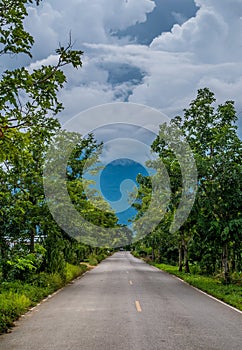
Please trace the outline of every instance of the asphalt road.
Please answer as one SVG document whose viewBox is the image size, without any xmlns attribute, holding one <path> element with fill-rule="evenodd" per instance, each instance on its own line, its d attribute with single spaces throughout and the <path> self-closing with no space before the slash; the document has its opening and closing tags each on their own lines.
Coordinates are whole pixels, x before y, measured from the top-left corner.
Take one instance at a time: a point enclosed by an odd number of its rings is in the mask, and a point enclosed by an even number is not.
<svg viewBox="0 0 242 350">
<path fill-rule="evenodd" d="M 118 252 L 104 261 L 98 266 L 20 319 L 13 331 L 0 337 L 0 350 L 7 350 L 164 350 L 216 350 L 242 350 L 242 314 L 192 288 L 178 279 L 156 269 L 135 258 L 129 252 Z"/>
</svg>

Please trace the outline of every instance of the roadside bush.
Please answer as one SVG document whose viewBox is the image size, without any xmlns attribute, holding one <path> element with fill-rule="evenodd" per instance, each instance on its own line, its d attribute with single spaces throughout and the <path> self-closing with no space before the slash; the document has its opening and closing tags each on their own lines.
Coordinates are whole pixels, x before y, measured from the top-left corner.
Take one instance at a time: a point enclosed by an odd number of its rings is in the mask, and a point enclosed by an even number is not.
<svg viewBox="0 0 242 350">
<path fill-rule="evenodd" d="M 30 307 L 32 303 L 30 299 L 26 296 L 24 295 L 11 292 L 5 292 L 1 294 L 0 295 L 0 332 L 5 332 L 9 327 L 13 326 L 13 322 L 18 316 L 26 311 Z"/>
<path fill-rule="evenodd" d="M 33 306 L 47 296 L 62 287 L 66 284 L 86 271 L 87 267 L 84 265 L 75 266 L 67 263 L 64 270 L 64 274 L 56 273 L 50 274 L 43 272 L 33 275 L 28 281 L 28 283 L 19 280 L 7 282 L 2 282 L 0 286 L 0 333 L 6 332 L 9 327 L 13 326 L 13 322 L 22 314 L 27 311 L 30 306 Z"/>
<path fill-rule="evenodd" d="M 50 274 L 45 272 L 41 272 L 41 273 L 34 275 L 29 282 L 31 283 L 31 286 L 35 286 L 37 288 L 47 290 L 47 295 L 52 293 L 56 290 L 64 286 L 64 281 L 62 277 L 59 273 L 52 273 Z"/>
<path fill-rule="evenodd" d="M 67 283 L 76 278 L 86 271 L 87 269 L 87 267 L 86 266 L 81 264 L 77 266 L 76 265 L 72 265 L 68 263 L 67 262 L 65 269 L 65 282 Z"/>
<path fill-rule="evenodd" d="M 25 250 L 19 251 L 14 251 L 13 249 L 13 253 L 10 260 L 7 261 L 8 268 L 7 279 L 10 280 L 27 280 L 33 273 L 38 272 L 43 262 L 46 251 L 46 249 L 42 246 L 40 244 L 36 244 L 35 247 L 35 252 L 26 254 Z"/>
<path fill-rule="evenodd" d="M 95 254 L 93 253 L 88 256 L 88 260 L 86 261 L 88 261 L 90 265 L 95 266 L 99 263 L 106 258 L 107 258 L 108 255 L 103 252 L 99 253 L 101 254 Z"/>
<path fill-rule="evenodd" d="M 139 258 L 140 257 L 139 253 L 135 250 L 133 250 L 132 253 L 133 256 Z"/>
<path fill-rule="evenodd" d="M 233 272 L 231 275 L 231 281 L 234 285 L 235 284 L 239 286 L 242 286 L 242 272 Z"/>
<path fill-rule="evenodd" d="M 98 262 L 97 255 L 93 254 L 92 254 L 88 256 L 88 261 L 90 265 L 95 266 L 99 263 Z"/>
<path fill-rule="evenodd" d="M 98 261 L 99 262 L 100 262 L 108 257 L 107 256 L 105 253 L 102 253 L 96 256 L 96 257 Z"/>
</svg>

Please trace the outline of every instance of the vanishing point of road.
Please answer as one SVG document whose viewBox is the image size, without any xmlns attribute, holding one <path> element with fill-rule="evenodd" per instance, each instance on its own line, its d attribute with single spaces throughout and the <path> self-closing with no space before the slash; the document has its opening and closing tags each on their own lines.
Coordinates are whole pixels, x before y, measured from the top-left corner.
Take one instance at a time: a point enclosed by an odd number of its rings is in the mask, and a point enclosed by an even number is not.
<svg viewBox="0 0 242 350">
<path fill-rule="evenodd" d="M 0 336 L 0 350 L 7 350 L 164 350 L 242 350 L 242 313 L 235 310 L 211 298 L 176 278 L 149 265 L 140 260 L 135 258 L 128 252 L 117 252 L 99 265 L 49 299 L 32 310 L 19 320 L 11 333 Z"/>
</svg>

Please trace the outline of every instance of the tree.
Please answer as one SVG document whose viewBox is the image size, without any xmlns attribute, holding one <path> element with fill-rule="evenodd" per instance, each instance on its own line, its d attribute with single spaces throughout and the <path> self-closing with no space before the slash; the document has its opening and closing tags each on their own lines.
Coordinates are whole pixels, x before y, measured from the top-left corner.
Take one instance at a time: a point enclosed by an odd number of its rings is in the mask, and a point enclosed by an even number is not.
<svg viewBox="0 0 242 350">
<path fill-rule="evenodd" d="M 97 144 L 92 134 L 88 136 L 84 139 L 78 134 L 63 131 L 56 136 L 46 158 L 46 164 L 44 176 L 45 190 L 47 194 L 48 204 L 54 217 L 63 229 L 77 239 L 81 241 L 96 247 L 110 245 L 111 247 L 123 244 L 120 241 L 121 237 L 125 238 L 125 244 L 127 244 L 126 233 L 122 237 L 121 228 L 118 224 L 118 219 L 111 207 L 102 197 L 100 193 L 93 187 L 94 183 L 82 177 L 86 172 L 94 173 L 100 170 L 100 166 L 98 160 L 101 144 Z M 123 229 L 123 233 L 127 232 Z"/>
<path fill-rule="evenodd" d="M 230 279 L 230 269 L 235 270 L 241 268 L 241 235 L 242 229 L 241 206 L 241 161 L 242 157 L 241 141 L 238 136 L 236 123 L 237 119 L 233 101 L 227 101 L 223 104 L 215 106 L 216 100 L 213 93 L 207 88 L 198 90 L 196 99 L 191 102 L 189 108 L 185 109 L 183 117 L 178 116 L 172 119 L 170 125 L 161 125 L 160 134 L 152 145 L 152 150 L 158 153 L 160 158 L 165 165 L 170 178 L 171 196 L 170 204 L 167 208 L 166 218 L 172 217 L 179 203 L 182 193 L 182 177 L 180 166 L 174 154 L 162 135 L 172 132 L 172 128 L 179 129 L 188 142 L 195 158 L 198 172 L 198 189 L 196 199 L 191 212 L 186 222 L 182 225 L 177 233 L 177 246 L 179 250 L 179 269 L 181 270 L 184 263 L 185 269 L 189 273 L 188 261 L 190 257 L 200 263 L 201 267 L 205 267 L 206 272 L 213 273 L 223 267 L 224 282 L 228 283 Z M 142 202 L 140 206 L 138 216 L 142 211 L 142 207 L 145 208 L 141 194 L 140 198 Z M 155 168 L 156 162 L 150 164 Z M 163 230 L 163 237 L 166 237 Z"/>
<path fill-rule="evenodd" d="M 201 221 L 207 222 L 209 217 L 209 228 L 206 234 L 210 235 L 211 242 L 215 241 L 217 246 L 221 251 L 224 276 L 226 282 L 229 281 L 229 260 L 231 245 L 238 241 L 239 232 L 233 229 L 235 222 L 238 229 L 241 224 L 241 215 L 240 211 L 241 205 L 241 142 L 237 135 L 237 130 L 236 123 L 237 119 L 233 101 L 227 101 L 216 108 L 214 107 L 215 99 L 214 95 L 209 89 L 205 88 L 198 91 L 197 97 L 185 111 L 183 120 L 179 117 L 174 118 L 173 123 L 183 131 L 193 151 L 196 160 L 198 171 L 198 192 L 196 204 L 198 207 L 199 222 L 201 226 Z M 202 231 L 196 221 L 195 223 L 196 231 Z"/>
<path fill-rule="evenodd" d="M 7 273 L 7 267 L 6 262 L 10 259 L 13 252 L 11 245 L 15 244 L 16 249 L 20 243 L 21 247 L 18 253 L 23 255 L 28 242 L 30 251 L 34 252 L 35 236 L 37 235 L 46 237 L 51 229 L 58 232 L 63 239 L 60 229 L 57 229 L 45 202 L 42 182 L 43 172 L 43 161 L 50 138 L 61 128 L 56 115 L 64 108 L 56 96 L 67 80 L 62 69 L 66 64 L 76 68 L 82 67 L 81 57 L 83 53 L 80 49 L 74 51 L 70 35 L 70 40 L 66 47 L 60 45 L 56 52 L 56 64 L 41 67 L 32 71 L 23 66 L 13 70 L 6 70 L 1 74 L 0 87 L 0 167 L 1 178 L 0 201 L 1 205 L 0 232 L 0 247 L 3 278 Z M 31 48 L 35 39 L 24 29 L 23 21 L 27 15 L 27 5 L 35 2 L 37 6 L 41 1 L 21 0 L 0 0 L 0 55 L 12 55 L 25 54 L 31 57 Z"/>
</svg>

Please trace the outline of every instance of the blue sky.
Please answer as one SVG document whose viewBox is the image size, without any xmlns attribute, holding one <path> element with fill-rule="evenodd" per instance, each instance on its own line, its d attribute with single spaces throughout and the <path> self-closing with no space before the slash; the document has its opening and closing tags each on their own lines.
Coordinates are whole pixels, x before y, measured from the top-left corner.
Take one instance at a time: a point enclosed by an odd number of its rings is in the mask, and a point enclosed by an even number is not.
<svg viewBox="0 0 242 350">
<path fill-rule="evenodd" d="M 5 57 L 2 61 L 2 68 L 10 68 L 24 64 L 32 69 L 42 65 L 56 62 L 55 48 L 61 43 L 66 45 L 71 30 L 74 47 L 84 51 L 83 68 L 78 71 L 65 67 L 68 82 L 59 95 L 66 109 L 59 117 L 63 124 L 82 111 L 105 103 L 126 102 L 141 104 L 157 109 L 170 118 L 178 114 L 182 115 L 183 111 L 194 97 L 199 88 L 208 87 L 215 93 L 218 103 L 234 99 L 239 118 L 239 133 L 242 137 L 242 45 L 241 41 L 242 25 L 242 0 L 77 0 L 43 0 L 39 7 L 28 6 L 29 15 L 25 22 L 25 26 L 35 38 L 35 44 L 32 51 L 33 59 L 25 57 Z M 114 159 L 114 148 L 110 148 L 110 159 Z M 103 124 L 109 122 L 104 117 Z M 93 124 L 90 119 L 90 129 Z M 126 136 L 132 137 L 132 133 Z"/>
<path fill-rule="evenodd" d="M 87 171 L 84 172 L 84 179 L 93 180 L 95 184 L 94 188 L 96 188 L 109 203 L 117 215 L 121 224 L 130 225 L 129 219 L 135 216 L 136 210 L 131 206 L 132 201 L 129 194 L 137 190 L 138 185 L 135 179 L 139 173 L 145 176 L 154 174 L 154 170 L 146 167 L 146 161 L 156 158 L 154 154 L 150 153 L 150 145 L 156 137 L 155 133 L 143 127 L 139 127 L 135 125 L 124 123 L 115 123 L 93 130 L 97 140 L 104 143 L 104 149 L 101 156 L 99 165 L 105 168 L 96 174 L 92 175 Z M 124 119 L 124 116 L 121 112 L 119 117 Z M 72 123 L 74 131 L 77 128 Z M 127 139 L 127 135 L 132 135 L 132 140 L 130 136 Z M 92 200 L 92 196 L 88 199 Z M 102 113 L 101 108 L 99 113 Z M 126 109 L 127 113 L 130 110 Z M 93 116 L 93 114 L 88 115 Z"/>
<path fill-rule="evenodd" d="M 125 202 L 129 204 L 129 193 L 133 192 L 136 185 L 136 178 L 139 173 L 145 176 L 149 175 L 147 171 L 142 165 L 131 160 L 125 159 L 119 159 L 108 164 L 102 173 L 100 181 L 101 188 L 101 192 L 103 195 L 109 202 L 112 205 L 113 202 L 121 201 L 124 206 Z M 124 208 L 119 210 L 113 205 L 116 211 L 119 218 L 119 222 L 123 224 L 129 224 L 128 220 L 135 216 L 136 210 L 129 205 L 128 204 L 128 208 Z M 128 177 L 129 181 L 125 181 Z"/>
</svg>

